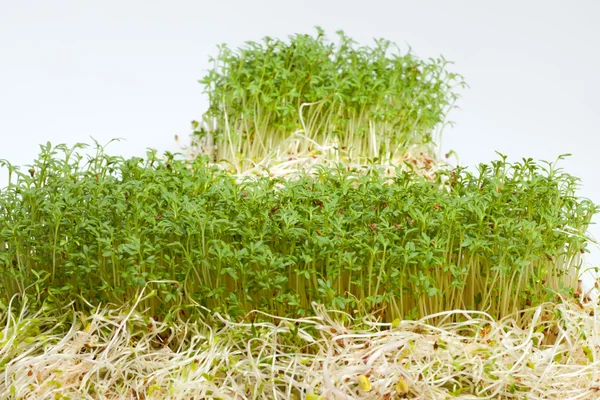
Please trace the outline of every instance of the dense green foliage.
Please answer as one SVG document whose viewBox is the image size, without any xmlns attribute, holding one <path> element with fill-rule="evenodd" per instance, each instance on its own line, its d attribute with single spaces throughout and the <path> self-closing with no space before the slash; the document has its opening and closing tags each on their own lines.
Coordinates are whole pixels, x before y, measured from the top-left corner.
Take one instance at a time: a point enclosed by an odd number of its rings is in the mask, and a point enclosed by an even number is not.
<svg viewBox="0 0 600 400">
<path fill-rule="evenodd" d="M 465 85 L 461 76 L 446 71 L 447 61 L 442 58 L 422 61 L 410 53 L 401 55 L 394 44 L 386 40 L 376 40 L 373 47 L 355 46 L 355 42 L 339 30 L 339 44 L 327 43 L 322 29 L 318 29 L 317 37 L 303 34 L 291 36 L 287 42 L 267 37 L 263 43 L 250 42 L 235 51 L 222 44 L 213 69 L 200 81 L 205 87 L 210 106 L 201 124 L 193 123 L 197 141 L 210 135 L 215 147 L 205 145 L 214 161 L 227 160 L 239 171 L 261 160 L 297 131 L 320 144 L 336 142 L 348 158 L 365 158 L 394 159 L 405 152 L 410 145 L 425 145 L 426 149 L 431 147 L 435 127 L 440 125 L 457 98 L 455 87 Z M 311 146 L 310 141 L 305 141 L 298 146 L 298 151 Z"/>
<path fill-rule="evenodd" d="M 590 201 L 574 197 L 577 180 L 552 164 L 540 165 L 531 160 L 510 164 L 503 159 L 480 167 L 475 175 L 461 168 L 440 172 L 435 182 L 401 171 L 392 178 L 381 172 L 349 170 L 341 164 L 337 169 L 320 168 L 313 176 L 305 174 L 291 180 L 261 177 L 241 182 L 198 157 L 191 166 L 169 154 L 163 161 L 150 151 L 146 159 L 113 157 L 104 154 L 102 148 L 84 164 L 74 148 L 47 145 L 29 172 L 22 173 L 10 166 L 13 181 L 0 194 L 0 292 L 4 303 L 15 293 L 26 291 L 35 297 L 62 303 L 77 299 L 78 307 L 101 302 L 127 303 L 150 280 L 169 280 L 151 285 L 158 292 L 141 303 L 158 314 L 197 303 L 238 317 L 255 308 L 285 316 L 310 312 L 312 300 L 331 308 L 368 312 L 384 306 L 387 319 L 412 317 L 455 308 L 485 309 L 498 316 L 554 298 L 553 290 L 567 292 L 574 287 L 580 255 L 587 245 L 583 234 L 597 208 Z"/>
</svg>

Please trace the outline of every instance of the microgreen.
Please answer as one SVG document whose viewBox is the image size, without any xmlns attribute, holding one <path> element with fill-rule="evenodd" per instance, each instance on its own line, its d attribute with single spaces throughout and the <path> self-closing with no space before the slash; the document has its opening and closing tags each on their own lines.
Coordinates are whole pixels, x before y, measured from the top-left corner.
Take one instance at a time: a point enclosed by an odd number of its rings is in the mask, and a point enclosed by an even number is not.
<svg viewBox="0 0 600 400">
<path fill-rule="evenodd" d="M 262 43 L 250 42 L 235 51 L 221 44 L 218 56 L 212 60 L 214 66 L 201 81 L 209 98 L 209 107 L 201 121 L 192 123 L 194 134 L 190 154 L 207 154 L 215 161 L 231 163 L 236 172 L 241 172 L 262 161 L 297 132 L 303 138 L 290 153 L 288 158 L 314 148 L 314 144 L 335 144 L 341 156 L 359 161 L 376 158 L 383 162 L 399 159 L 411 146 L 420 146 L 424 152 L 432 153 L 448 112 L 453 106 L 458 96 L 454 89 L 465 85 L 461 76 L 445 70 L 449 62 L 442 57 L 425 61 L 419 59 L 410 52 L 402 54 L 397 46 L 388 40 L 378 39 L 372 47 L 358 45 L 342 31 L 337 32 L 339 39 L 337 44 L 327 42 L 323 29 L 317 28 L 317 36 L 302 34 L 290 36 L 289 42 L 266 37 Z"/>
<path fill-rule="evenodd" d="M 313 317 L 287 319 L 272 315 L 272 322 L 236 322 L 213 313 L 192 322 L 178 318 L 172 323 L 156 321 L 134 309 L 100 308 L 83 315 L 72 310 L 31 311 L 10 307 L 0 315 L 0 398 L 62 398 L 135 399 L 144 398 L 175 399 L 204 398 L 215 399 L 256 398 L 305 399 L 347 398 L 374 399 L 412 398 L 425 395 L 429 398 L 467 397 L 472 398 L 594 398 L 598 389 L 591 381 L 598 366 L 598 305 L 590 303 L 558 302 L 539 306 L 531 311 L 534 316 L 530 327 L 522 329 L 515 325 L 514 314 L 500 320 L 484 312 L 455 310 L 414 321 L 403 321 L 396 327 L 376 321 L 376 317 L 356 320 L 349 316 L 342 325 L 335 313 L 316 305 Z M 544 345 L 539 339 L 554 328 L 557 341 Z M 560 317 L 547 319 L 555 311 L 560 311 Z"/>
<path fill-rule="evenodd" d="M 597 208 L 591 201 L 575 197 L 577 179 L 558 168 L 556 163 L 538 164 L 529 159 L 510 164 L 504 156 L 472 173 L 462 168 L 440 169 L 433 180 L 399 170 L 393 178 L 378 170 L 350 171 L 341 165 L 336 168 L 320 167 L 314 174 L 302 173 L 288 180 L 263 176 L 237 181 L 234 176 L 213 167 L 205 158 L 198 158 L 191 166 L 171 153 L 161 160 L 153 150 L 144 158 L 127 159 L 106 155 L 101 148 L 84 166 L 76 148 L 47 146 L 26 174 L 12 168 L 16 178 L 0 195 L 0 246 L 2 295 L 6 301 L 15 294 L 23 293 L 64 304 L 75 300 L 82 310 L 99 303 L 127 304 L 148 281 L 158 281 L 140 303 L 152 313 L 171 319 L 175 313 L 187 313 L 192 303 L 239 318 L 255 309 L 284 316 L 308 315 L 314 302 L 351 313 L 365 314 L 380 310 L 385 320 L 413 318 L 451 309 L 482 309 L 500 318 L 524 308 L 573 294 L 586 241 L 585 231 Z"/>
</svg>

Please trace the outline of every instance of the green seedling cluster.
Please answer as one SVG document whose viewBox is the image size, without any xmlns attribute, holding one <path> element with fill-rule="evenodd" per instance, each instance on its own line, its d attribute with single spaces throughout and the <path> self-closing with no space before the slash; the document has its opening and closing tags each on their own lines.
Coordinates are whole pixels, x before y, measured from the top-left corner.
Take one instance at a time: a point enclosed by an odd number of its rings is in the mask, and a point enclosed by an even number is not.
<svg viewBox="0 0 600 400">
<path fill-rule="evenodd" d="M 0 292 L 5 305 L 14 294 L 28 292 L 32 298 L 64 304 L 76 300 L 81 309 L 101 303 L 129 304 L 148 282 L 155 280 L 139 304 L 156 315 L 187 311 L 198 305 L 238 318 L 255 309 L 284 317 L 309 314 L 313 302 L 358 315 L 381 311 L 385 319 L 412 318 L 453 309 L 482 309 L 499 318 L 554 298 L 557 294 L 570 295 L 576 283 L 581 253 L 586 250 L 585 230 L 598 209 L 591 201 L 574 196 L 578 180 L 556 167 L 556 163 L 538 164 L 529 159 L 510 164 L 504 159 L 480 165 L 476 174 L 461 168 L 441 170 L 433 181 L 402 171 L 391 177 L 384 172 L 352 169 L 340 164 L 338 168 L 319 168 L 314 175 L 302 174 L 289 180 L 260 177 L 239 182 L 232 175 L 212 166 L 206 158 L 197 158 L 191 166 L 169 154 L 162 160 L 151 150 L 145 158 L 126 159 L 105 154 L 101 146 L 86 164 L 75 148 L 46 146 L 29 171 L 21 172 L 9 164 L 11 183 L 0 194 Z"/>
<path fill-rule="evenodd" d="M 193 121 L 195 154 L 208 154 L 214 161 L 231 163 L 235 172 L 241 172 L 270 156 L 275 149 L 288 147 L 284 144 L 296 132 L 303 138 L 289 156 L 310 151 L 314 143 L 336 145 L 344 157 L 356 160 L 377 159 L 386 162 L 397 160 L 412 146 L 422 146 L 424 150 L 433 155 L 436 126 L 441 131 L 447 112 L 452 108 L 457 97 L 455 88 L 465 86 L 461 76 L 447 71 L 448 62 L 443 58 L 422 61 L 410 53 L 401 55 L 395 44 L 383 39 L 376 40 L 373 47 L 359 46 L 340 30 L 338 44 L 327 43 L 323 30 L 319 28 L 316 37 L 304 34 L 292 35 L 287 42 L 267 37 L 262 43 L 250 42 L 235 51 L 224 45 L 219 47 L 219 55 L 213 60 L 214 66 L 201 81 L 209 98 L 209 108 L 200 123 Z"/>
</svg>

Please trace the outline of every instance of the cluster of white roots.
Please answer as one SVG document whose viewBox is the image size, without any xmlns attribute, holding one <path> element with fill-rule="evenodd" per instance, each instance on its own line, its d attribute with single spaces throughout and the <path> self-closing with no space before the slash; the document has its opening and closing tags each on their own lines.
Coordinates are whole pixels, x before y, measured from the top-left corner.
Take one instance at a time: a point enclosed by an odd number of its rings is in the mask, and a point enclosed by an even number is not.
<svg viewBox="0 0 600 400">
<path fill-rule="evenodd" d="M 56 317 L 44 316 L 42 311 L 29 316 L 24 308 L 19 314 L 9 309 L 2 312 L 0 346 L 0 398 L 7 399 L 302 399 L 444 399 L 448 398 L 527 399 L 596 399 L 600 397 L 600 316 L 597 303 L 573 301 L 560 304 L 546 304 L 529 311 L 531 323 L 524 329 L 518 327 L 513 317 L 497 321 L 486 313 L 473 311 L 449 311 L 414 321 L 406 320 L 384 325 L 371 318 L 355 320 L 338 312 L 328 312 L 315 304 L 315 317 L 291 319 L 255 314 L 256 320 L 269 320 L 273 322 L 236 323 L 217 314 L 209 315 L 210 323 L 199 320 L 177 321 L 166 324 L 149 319 L 134 310 L 103 309 L 86 316 L 70 311 L 60 323 Z"/>
<path fill-rule="evenodd" d="M 396 158 L 388 160 L 380 160 L 376 163 L 365 164 L 364 157 L 355 160 L 336 143 L 328 143 L 320 144 L 305 136 L 302 131 L 297 131 L 279 146 L 272 150 L 263 160 L 245 160 L 253 166 L 240 171 L 234 164 L 216 163 L 214 165 L 223 169 L 229 169 L 240 180 L 251 177 L 268 175 L 279 178 L 292 178 L 302 173 L 315 173 L 319 167 L 336 167 L 341 163 L 350 170 L 363 171 L 374 169 L 383 172 L 392 179 L 397 173 L 397 168 L 404 171 L 423 176 L 428 179 L 433 179 L 440 165 L 446 165 L 441 160 L 437 160 L 432 153 L 431 146 L 421 145 L 413 145 L 404 151 L 397 154 Z M 180 146 L 185 153 L 187 160 L 192 161 L 197 157 L 206 153 L 202 146 L 195 146 L 192 140 L 192 146 Z"/>
</svg>

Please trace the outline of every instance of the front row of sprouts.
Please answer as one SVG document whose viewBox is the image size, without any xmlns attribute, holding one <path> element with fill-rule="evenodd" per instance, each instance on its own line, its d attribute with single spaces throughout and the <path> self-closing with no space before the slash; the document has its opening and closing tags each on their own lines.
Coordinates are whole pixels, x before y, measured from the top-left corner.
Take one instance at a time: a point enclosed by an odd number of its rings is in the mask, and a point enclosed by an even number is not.
<svg viewBox="0 0 600 400">
<path fill-rule="evenodd" d="M 523 329 L 517 323 L 519 315 L 511 315 L 499 320 L 481 311 L 448 311 L 413 321 L 406 320 L 383 323 L 373 317 L 354 319 L 348 314 L 342 324 L 338 314 L 314 303 L 314 316 L 301 318 L 282 318 L 271 314 L 268 322 L 250 323 L 251 313 L 240 323 L 214 313 L 195 321 L 179 319 L 165 324 L 133 309 L 98 308 L 87 314 L 68 309 L 30 312 L 26 307 L 20 310 L 10 307 L 2 313 L 0 340 L 0 397 L 8 399 L 70 399 L 81 398 L 106 399 L 282 399 L 445 399 L 450 398 L 527 399 L 596 399 L 600 393 L 600 367 L 599 306 L 591 302 L 581 302 L 581 297 L 576 301 L 544 304 L 522 311 L 532 315 L 531 324 Z"/>
</svg>

